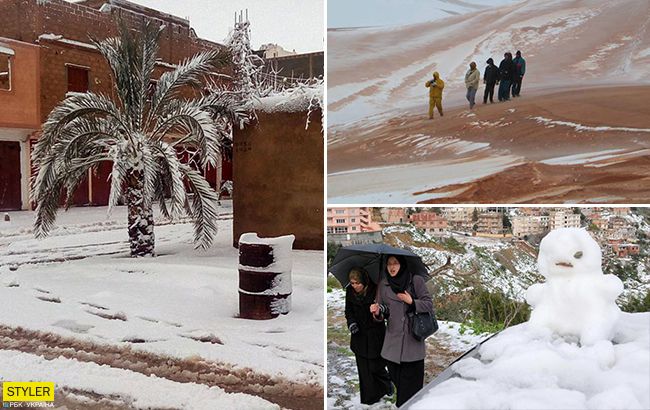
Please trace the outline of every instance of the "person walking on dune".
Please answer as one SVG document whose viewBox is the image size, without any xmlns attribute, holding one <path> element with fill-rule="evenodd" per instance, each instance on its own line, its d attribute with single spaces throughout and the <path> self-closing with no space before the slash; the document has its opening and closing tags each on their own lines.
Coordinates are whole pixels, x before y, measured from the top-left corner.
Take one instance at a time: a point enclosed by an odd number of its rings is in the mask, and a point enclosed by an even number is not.
<svg viewBox="0 0 650 410">
<path fill-rule="evenodd" d="M 513 79 L 514 73 L 515 68 L 512 59 L 512 55 L 509 51 L 504 54 L 504 58 L 501 62 L 499 68 L 499 73 L 500 85 L 498 91 L 498 97 L 499 101 L 508 101 L 510 98 L 510 90 Z"/>
<path fill-rule="evenodd" d="M 490 103 L 493 103 L 493 98 L 495 85 L 498 83 L 499 77 L 499 72 L 498 68 L 494 64 L 493 58 L 490 58 L 486 61 L 487 65 L 484 74 L 484 84 L 486 85 L 484 94 L 483 103 L 486 104 L 489 96 Z"/>
<path fill-rule="evenodd" d="M 440 77 L 438 72 L 433 72 L 433 78 L 425 83 L 425 85 L 429 90 L 429 119 L 433 119 L 434 107 L 439 111 L 440 116 L 443 116 L 442 101 L 442 92 L 444 88 L 444 81 Z"/>
<path fill-rule="evenodd" d="M 470 67 L 465 76 L 465 84 L 467 89 L 466 98 L 469 103 L 470 110 L 474 108 L 475 102 L 475 98 L 479 85 L 480 77 L 480 73 L 477 67 L 475 62 L 471 62 L 469 67 Z"/>
<path fill-rule="evenodd" d="M 517 98 L 520 94 L 523 78 L 526 70 L 526 63 L 525 59 L 521 55 L 521 51 L 516 51 L 516 57 L 512 60 L 515 68 L 514 73 L 514 80 L 512 86 L 512 96 Z"/>
</svg>

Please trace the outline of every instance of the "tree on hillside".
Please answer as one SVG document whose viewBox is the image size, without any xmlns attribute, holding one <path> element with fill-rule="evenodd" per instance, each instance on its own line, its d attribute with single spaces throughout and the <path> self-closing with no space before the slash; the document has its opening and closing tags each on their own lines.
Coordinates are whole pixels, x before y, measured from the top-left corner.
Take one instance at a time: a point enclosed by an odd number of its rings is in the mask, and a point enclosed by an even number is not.
<svg viewBox="0 0 650 410">
<path fill-rule="evenodd" d="M 502 216 L 503 214 L 502 220 L 504 229 L 506 232 L 511 230 L 512 229 L 512 225 L 509 217 L 507 212 L 503 212 Z"/>
<path fill-rule="evenodd" d="M 133 34 L 124 24 L 120 25 L 119 37 L 93 42 L 110 66 L 113 81 L 115 98 L 91 92 L 72 93 L 50 112 L 31 158 L 38 171 L 32 187 L 32 200 L 36 202 L 35 234 L 38 238 L 47 235 L 55 221 L 60 199 L 64 195 L 67 209 L 76 188 L 88 174 L 88 170 L 97 168 L 101 162 L 112 161 L 109 211 L 124 193 L 128 210 L 128 232 L 132 256 L 154 255 L 155 240 L 152 204 L 158 202 L 163 215 L 171 218 L 187 214 L 194 220 L 194 239 L 197 247 L 206 248 L 212 243 L 217 230 L 217 195 L 199 171 L 180 161 L 176 153 L 176 147 L 192 147 L 193 161 L 201 168 L 215 165 L 219 158 L 222 141 L 231 137 L 231 124 L 242 121 L 246 113 L 231 94 L 224 92 L 202 95 L 203 87 L 211 72 L 229 62 L 229 55 L 215 50 L 203 52 L 180 63 L 176 69 L 161 76 L 153 93 L 149 89 L 159 48 L 158 41 L 162 28 L 150 23 L 143 25 L 141 33 Z M 193 195 L 188 197 L 186 186 Z"/>
</svg>

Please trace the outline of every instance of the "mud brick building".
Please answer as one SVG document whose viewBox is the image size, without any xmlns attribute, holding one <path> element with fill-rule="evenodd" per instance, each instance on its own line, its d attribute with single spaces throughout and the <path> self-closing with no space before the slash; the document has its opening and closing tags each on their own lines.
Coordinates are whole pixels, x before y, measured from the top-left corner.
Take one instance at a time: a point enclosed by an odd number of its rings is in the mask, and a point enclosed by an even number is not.
<svg viewBox="0 0 650 410">
<path fill-rule="evenodd" d="M 265 59 L 265 63 L 268 68 L 277 72 L 278 77 L 283 77 L 293 79 L 323 78 L 324 74 L 324 52 L 307 53 L 270 58 Z"/>
<path fill-rule="evenodd" d="M 159 62 L 155 73 L 156 77 L 173 68 L 180 62 L 201 51 L 225 46 L 197 37 L 188 20 L 122 0 L 89 0 L 72 3 L 61 0 L 0 0 L 0 210 L 28 209 L 29 205 L 30 152 L 39 134 L 40 125 L 69 91 L 81 92 L 90 91 L 113 95 L 109 66 L 91 43 L 90 38 L 99 40 L 117 35 L 119 20 L 136 30 L 147 20 L 164 27 L 160 37 Z M 75 193 L 74 205 L 104 205 L 108 202 L 110 163 L 106 163 L 88 177 Z M 216 169 L 208 169 L 205 175 L 216 190 L 222 181 L 232 179 L 232 166 L 225 157 Z"/>
<path fill-rule="evenodd" d="M 416 213 L 412 214 L 409 218 L 411 222 L 418 228 L 435 235 L 445 235 L 448 231 L 448 223 L 446 219 L 441 215 L 435 212 L 423 211 Z"/>
</svg>

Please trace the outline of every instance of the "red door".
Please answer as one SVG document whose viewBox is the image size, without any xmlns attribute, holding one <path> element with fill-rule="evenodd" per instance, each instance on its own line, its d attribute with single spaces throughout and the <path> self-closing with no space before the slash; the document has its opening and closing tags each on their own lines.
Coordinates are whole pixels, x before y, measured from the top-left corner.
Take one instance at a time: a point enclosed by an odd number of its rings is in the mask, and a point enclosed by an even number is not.
<svg viewBox="0 0 650 410">
<path fill-rule="evenodd" d="M 92 187 L 92 205 L 99 206 L 103 206 L 108 205 L 110 194 L 110 190 L 111 184 L 110 175 L 112 171 L 113 161 L 102 161 L 95 172 L 93 172 Z"/>
<path fill-rule="evenodd" d="M 20 210 L 22 206 L 21 193 L 21 176 L 20 153 L 20 142 L 8 142 L 0 141 L 0 211 L 11 210 Z"/>
<path fill-rule="evenodd" d="M 68 84 L 67 88 L 69 92 L 87 92 L 89 88 L 89 80 L 88 69 L 74 66 L 67 66 L 67 78 Z M 71 200 L 73 205 L 80 206 L 88 205 L 90 203 L 89 192 L 89 184 L 88 179 L 86 176 L 76 189 Z"/>
</svg>

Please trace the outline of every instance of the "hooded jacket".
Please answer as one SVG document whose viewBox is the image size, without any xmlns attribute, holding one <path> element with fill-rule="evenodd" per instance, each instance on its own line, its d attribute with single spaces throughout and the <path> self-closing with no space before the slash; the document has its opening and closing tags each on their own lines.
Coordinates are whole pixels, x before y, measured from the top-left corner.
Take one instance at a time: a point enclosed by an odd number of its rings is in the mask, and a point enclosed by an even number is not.
<svg viewBox="0 0 650 410">
<path fill-rule="evenodd" d="M 480 77 L 480 73 L 478 69 L 474 68 L 476 69 L 471 69 L 466 73 L 465 78 L 465 84 L 467 89 L 471 88 L 475 90 L 477 90 L 479 86 Z"/>
<path fill-rule="evenodd" d="M 511 58 L 504 58 L 501 62 L 499 68 L 499 75 L 501 81 L 514 81 L 515 71 L 516 68 Z"/>
<path fill-rule="evenodd" d="M 526 62 L 524 58 L 522 57 L 516 57 L 513 59 L 513 63 L 515 67 L 515 74 L 519 76 L 519 77 L 523 77 L 525 75 L 526 67 Z"/>
<path fill-rule="evenodd" d="M 488 64 L 485 69 L 484 75 L 484 79 L 487 84 L 492 84 L 496 83 L 499 79 L 499 72 L 498 68 L 494 65 L 493 60 L 490 58 L 487 62 Z"/>
<path fill-rule="evenodd" d="M 429 88 L 429 96 L 431 99 L 438 98 L 442 98 L 442 92 L 444 88 L 444 81 L 440 77 L 438 72 L 433 72 L 433 79 L 426 82 L 425 86 Z"/>
</svg>

